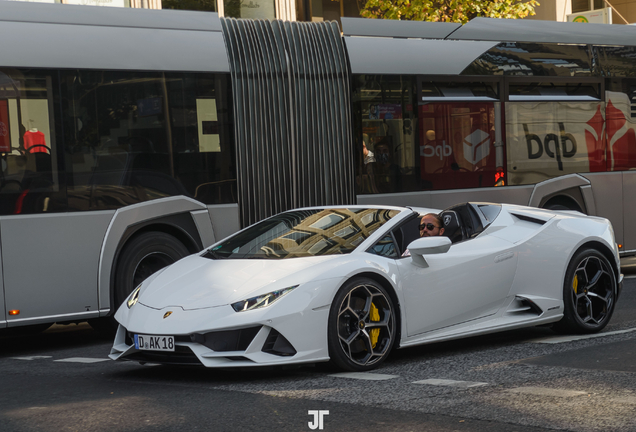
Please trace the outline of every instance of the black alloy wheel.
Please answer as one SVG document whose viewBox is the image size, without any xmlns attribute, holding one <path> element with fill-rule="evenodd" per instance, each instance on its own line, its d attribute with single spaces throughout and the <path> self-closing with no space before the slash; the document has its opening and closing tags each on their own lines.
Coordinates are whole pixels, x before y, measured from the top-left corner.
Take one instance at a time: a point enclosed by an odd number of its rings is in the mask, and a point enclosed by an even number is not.
<svg viewBox="0 0 636 432">
<path fill-rule="evenodd" d="M 564 311 L 564 318 L 554 326 L 556 330 L 577 333 L 594 333 L 603 329 L 608 323 L 614 311 L 617 293 L 617 287 L 616 276 L 610 263 L 606 257 L 596 250 L 590 249 L 578 251 L 571 261 L 566 272 L 563 291 Z"/>
<path fill-rule="evenodd" d="M 356 278 L 345 284 L 337 293 L 330 309 L 328 327 L 328 340 L 329 352 L 332 363 L 340 369 L 351 371 L 365 371 L 373 369 L 382 363 L 388 356 L 394 344 L 396 335 L 396 321 L 393 303 L 387 291 L 375 281 L 365 278 Z"/>
</svg>

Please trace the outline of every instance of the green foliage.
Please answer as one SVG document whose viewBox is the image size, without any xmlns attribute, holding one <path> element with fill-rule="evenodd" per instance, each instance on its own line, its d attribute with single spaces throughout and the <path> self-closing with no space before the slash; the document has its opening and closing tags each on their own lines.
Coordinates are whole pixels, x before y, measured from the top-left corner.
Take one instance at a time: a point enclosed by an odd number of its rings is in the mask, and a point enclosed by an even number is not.
<svg viewBox="0 0 636 432">
<path fill-rule="evenodd" d="M 535 14 L 534 8 L 539 5 L 537 0 L 450 0 L 368 0 L 365 6 L 361 11 L 361 16 L 368 18 L 377 18 L 403 20 L 452 22 L 465 23 L 475 17 L 506 18 L 522 18 Z"/>
</svg>

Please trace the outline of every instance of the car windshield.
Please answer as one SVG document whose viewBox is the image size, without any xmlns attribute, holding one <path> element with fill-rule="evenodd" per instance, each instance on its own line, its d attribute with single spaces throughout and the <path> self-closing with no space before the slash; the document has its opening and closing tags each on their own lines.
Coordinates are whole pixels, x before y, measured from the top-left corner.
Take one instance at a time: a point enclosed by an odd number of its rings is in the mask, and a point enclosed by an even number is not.
<svg viewBox="0 0 636 432">
<path fill-rule="evenodd" d="M 299 210 L 282 213 L 254 225 L 208 250 L 203 256 L 213 259 L 244 259 L 249 258 L 278 259 L 350 253 L 371 234 L 389 220 L 400 212 L 399 210 L 355 208 L 336 208 L 334 209 L 319 209 Z"/>
</svg>

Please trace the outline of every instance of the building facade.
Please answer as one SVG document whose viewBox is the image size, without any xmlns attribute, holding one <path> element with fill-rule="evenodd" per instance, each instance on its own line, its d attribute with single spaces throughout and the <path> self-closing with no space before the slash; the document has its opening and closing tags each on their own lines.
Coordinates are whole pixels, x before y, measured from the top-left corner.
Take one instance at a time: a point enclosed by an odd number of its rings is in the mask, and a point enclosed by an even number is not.
<svg viewBox="0 0 636 432">
<path fill-rule="evenodd" d="M 540 6 L 535 9 L 536 15 L 528 18 L 530 19 L 565 22 L 568 21 L 589 22 L 619 24 L 629 24 L 636 23 L 636 1 L 630 0 L 540 0 Z"/>
</svg>

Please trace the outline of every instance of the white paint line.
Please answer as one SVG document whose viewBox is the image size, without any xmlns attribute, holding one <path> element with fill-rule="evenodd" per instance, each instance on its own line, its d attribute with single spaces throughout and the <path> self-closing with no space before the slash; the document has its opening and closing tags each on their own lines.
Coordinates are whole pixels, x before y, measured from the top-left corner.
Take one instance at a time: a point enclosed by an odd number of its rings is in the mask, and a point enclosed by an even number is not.
<svg viewBox="0 0 636 432">
<path fill-rule="evenodd" d="M 10 357 L 13 359 L 30 361 L 34 360 L 38 360 L 43 359 L 52 358 L 52 356 L 26 356 L 24 357 Z"/>
<path fill-rule="evenodd" d="M 538 343 L 555 344 L 568 342 L 587 339 L 594 338 L 602 337 L 626 333 L 636 331 L 636 328 L 631 328 L 629 329 L 621 330 L 603 333 L 591 334 L 588 335 L 558 336 L 541 338 L 529 340 L 526 342 L 533 343 Z"/>
<path fill-rule="evenodd" d="M 520 387 L 506 390 L 506 392 L 539 396 L 560 397 L 568 397 L 588 395 L 589 392 L 558 389 L 535 387 Z"/>
<path fill-rule="evenodd" d="M 55 362 L 59 362 L 80 363 L 86 363 L 84 364 L 96 363 L 100 362 L 109 361 L 109 359 L 97 358 L 88 358 L 74 357 L 72 358 L 68 358 L 64 359 L 54 360 Z"/>
<path fill-rule="evenodd" d="M 365 380 L 374 380 L 376 381 L 393 379 L 399 377 L 396 375 L 380 374 L 376 373 L 356 372 L 344 372 L 342 373 L 332 374 L 328 376 L 356 379 Z"/>
<path fill-rule="evenodd" d="M 480 382 L 461 381 L 438 379 L 427 379 L 413 382 L 413 384 L 421 384 L 437 386 L 448 386 L 462 388 L 470 388 L 484 386 L 489 385 L 488 383 Z"/>
</svg>

